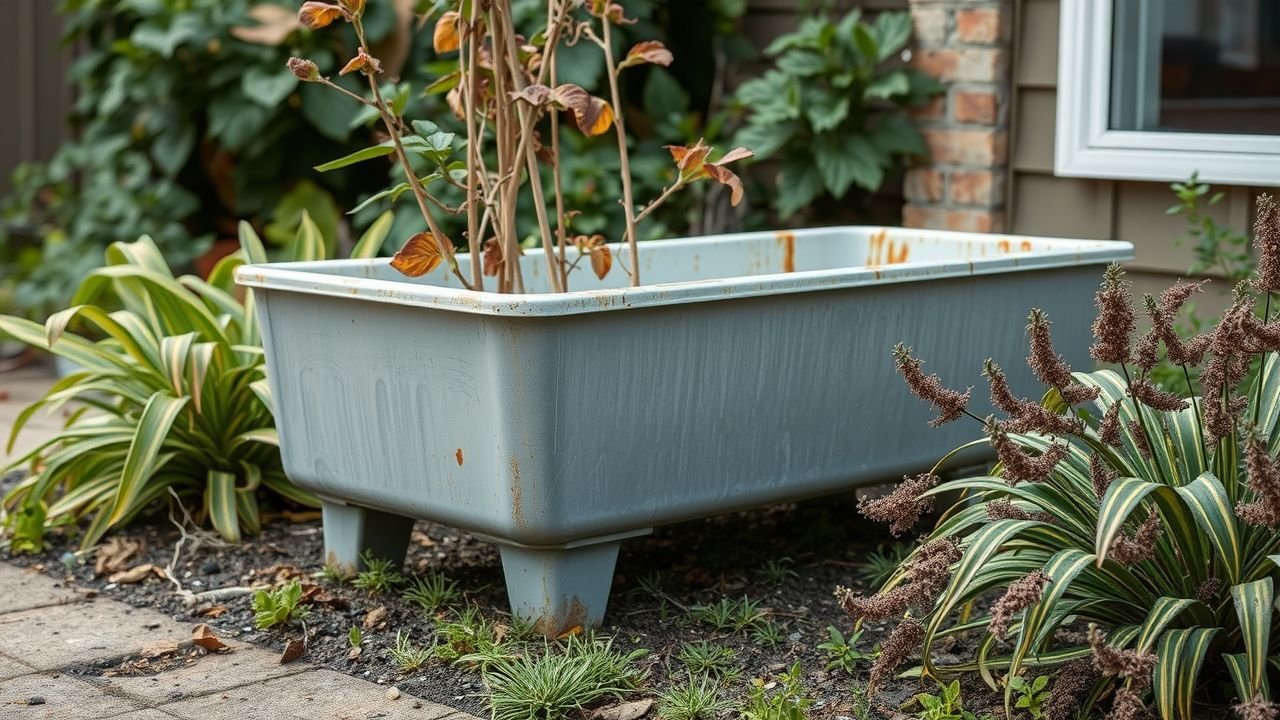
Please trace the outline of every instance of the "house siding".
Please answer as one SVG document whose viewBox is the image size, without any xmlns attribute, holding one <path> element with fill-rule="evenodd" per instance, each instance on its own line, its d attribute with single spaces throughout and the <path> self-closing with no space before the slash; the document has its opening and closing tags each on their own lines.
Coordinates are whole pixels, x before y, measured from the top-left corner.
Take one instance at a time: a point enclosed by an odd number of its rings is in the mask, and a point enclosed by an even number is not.
<svg viewBox="0 0 1280 720">
<path fill-rule="evenodd" d="M 1158 291 L 1185 274 L 1193 261 L 1190 244 L 1178 242 L 1186 228 L 1182 218 L 1164 213 L 1174 200 L 1168 183 L 1054 177 L 1053 173 L 1060 0 L 1018 0 L 1013 70 L 1010 169 L 1007 204 L 1010 231 L 1022 234 L 1125 240 L 1134 244 L 1136 259 L 1129 264 L 1130 275 L 1138 291 Z M 1216 186 L 1226 197 L 1210 212 L 1217 221 L 1243 231 L 1251 224 L 1254 198 L 1263 189 L 1240 186 Z M 1199 303 L 1204 309 L 1224 303 L 1228 292 L 1225 283 L 1215 283 L 1218 291 Z M 1195 168 L 1186 168 L 1188 177 Z"/>
<path fill-rule="evenodd" d="M 66 121 L 73 99 L 69 78 L 70 54 L 61 44 L 61 23 L 56 11 L 57 4 L 48 0 L 6 0 L 8 22 L 0 24 L 0 67 L 12 69 L 9 101 L 0 105 L 0 196 L 11 190 L 10 176 L 20 163 L 49 159 L 70 133 Z"/>
</svg>

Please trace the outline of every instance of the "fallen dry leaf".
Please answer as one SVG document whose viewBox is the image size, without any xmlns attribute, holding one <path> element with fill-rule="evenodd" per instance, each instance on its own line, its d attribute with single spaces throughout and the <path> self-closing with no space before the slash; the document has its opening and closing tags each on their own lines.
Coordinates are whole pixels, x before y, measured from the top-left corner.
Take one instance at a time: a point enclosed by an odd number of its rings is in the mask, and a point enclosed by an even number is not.
<svg viewBox="0 0 1280 720">
<path fill-rule="evenodd" d="M 149 644 L 143 647 L 139 654 L 141 658 L 149 659 L 153 659 L 178 652 L 178 643 L 169 641 L 164 642 L 158 642 Z"/>
<path fill-rule="evenodd" d="M 296 511 L 285 509 L 278 514 L 290 523 L 303 523 L 315 521 L 321 519 L 322 515 L 321 511 Z"/>
<path fill-rule="evenodd" d="M 290 638 L 286 641 L 286 645 L 278 663 L 281 664 L 286 664 L 294 661 L 303 655 L 306 650 L 306 641 Z"/>
<path fill-rule="evenodd" d="M 115 574 L 127 568 L 129 561 L 145 549 L 144 543 L 140 540 L 115 536 L 97 551 L 95 558 L 95 576 L 101 576 Z"/>
<path fill-rule="evenodd" d="M 573 636 L 583 635 L 584 629 L 581 625 L 575 625 L 559 635 L 556 639 L 559 640 L 563 640 Z"/>
<path fill-rule="evenodd" d="M 202 617 L 217 618 L 223 615 L 227 610 L 226 606 L 222 605 L 211 605 L 198 610 L 197 610 L 196 614 Z"/>
<path fill-rule="evenodd" d="M 413 530 L 411 535 L 411 539 L 413 543 L 421 547 L 430 548 L 435 546 L 436 542 L 425 533 L 417 530 Z"/>
<path fill-rule="evenodd" d="M 229 649 L 228 645 L 221 641 L 207 624 L 201 623 L 193 628 L 192 635 L 192 642 L 196 645 L 208 651 L 213 652 Z"/>
<path fill-rule="evenodd" d="M 367 613 L 363 620 L 362 625 L 363 629 L 379 629 L 385 627 L 389 618 L 389 614 L 385 606 L 380 606 Z"/>
<path fill-rule="evenodd" d="M 408 277 L 419 277 L 433 271 L 443 260 L 439 244 L 431 232 L 419 232 L 410 237 L 401 248 L 394 255 L 391 262 L 392 267 Z"/>
<path fill-rule="evenodd" d="M 350 648 L 346 657 L 350 660 L 356 660 L 361 656 L 362 652 L 362 646 L 356 646 Z"/>
<path fill-rule="evenodd" d="M 596 710 L 592 715 L 593 720 L 636 720 L 647 714 L 654 704 L 653 699 L 644 699 L 639 701 L 626 702 Z"/>
<path fill-rule="evenodd" d="M 108 577 L 108 582 L 122 584 L 130 584 L 140 582 L 152 574 L 163 577 L 163 569 L 153 564 L 147 563 L 122 571 L 113 574 Z"/>
<path fill-rule="evenodd" d="M 349 601 L 344 598 L 335 595 L 324 587 L 314 584 L 307 584 L 302 586 L 302 594 L 300 598 L 301 603 L 316 605 L 321 605 L 341 609 L 349 606 Z"/>
</svg>

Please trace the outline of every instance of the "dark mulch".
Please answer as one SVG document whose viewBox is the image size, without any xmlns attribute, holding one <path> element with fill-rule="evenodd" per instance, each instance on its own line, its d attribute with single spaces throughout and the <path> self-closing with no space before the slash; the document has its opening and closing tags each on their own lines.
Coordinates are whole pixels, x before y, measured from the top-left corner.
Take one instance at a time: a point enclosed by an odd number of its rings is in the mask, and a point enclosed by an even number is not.
<svg viewBox="0 0 1280 720">
<path fill-rule="evenodd" d="M 651 652 L 640 662 L 650 670 L 649 696 L 667 688 L 681 669 L 674 656 L 684 642 L 706 640 L 735 649 L 743 674 L 729 692 L 740 700 L 755 677 L 768 682 L 798 661 L 804 669 L 805 683 L 815 700 L 814 717 L 848 716 L 853 713 L 854 688 L 864 686 L 869 663 L 861 665 L 855 675 L 824 668 L 829 658 L 816 646 L 826 640 L 829 624 L 848 634 L 853 623 L 837 606 L 832 591 L 838 585 L 861 587 L 857 569 L 869 551 L 886 542 L 885 534 L 858 516 L 852 494 L 669 526 L 624 543 L 603 631 L 622 649 L 645 648 Z M 322 580 L 322 535 L 319 520 L 274 516 L 259 535 L 238 547 L 204 546 L 181 553 L 176 572 L 184 587 L 193 592 L 269 582 L 296 574 L 330 592 L 333 601 L 312 606 L 306 625 L 311 637 L 304 659 L 482 716 L 488 714 L 479 673 L 435 660 L 419 671 L 404 676 L 386 653 L 401 630 L 419 644 L 429 643 L 437 620 L 394 594 L 371 596 L 351 586 Z M 155 577 L 133 584 L 116 584 L 95 575 L 92 553 L 73 557 L 74 541 L 55 538 L 46 553 L 7 558 L 136 606 L 158 608 L 189 624 L 208 623 L 217 634 L 281 651 L 288 636 L 299 637 L 301 628 L 255 630 L 249 595 L 193 607 L 184 604 L 168 581 Z M 503 621 L 506 605 L 501 567 L 495 548 L 464 533 L 425 522 L 418 524 L 404 571 L 411 574 L 431 569 L 446 573 L 488 617 Z M 747 634 L 722 633 L 694 621 L 680 607 L 745 596 L 759 602 L 782 629 L 783 642 L 768 648 Z M 146 549 L 128 565 L 170 563 L 179 533 L 162 517 L 119 534 L 142 541 Z M 385 607 L 389 617 L 384 628 L 364 631 L 364 650 L 356 660 L 348 659 L 348 632 L 377 607 Z M 880 696 L 880 701 L 895 706 L 926 686 L 903 680 Z M 768 561 L 788 562 L 796 574 L 778 583 L 768 581 L 764 568 Z M 888 633 L 886 624 L 869 624 L 858 647 L 867 652 Z M 976 686 L 966 696 L 969 705 L 990 703 L 991 696 Z M 640 579 L 661 578 L 661 596 L 646 590 Z M 84 673 L 129 672 L 129 668 L 83 668 Z M 950 651 L 964 655 L 963 642 Z"/>
</svg>

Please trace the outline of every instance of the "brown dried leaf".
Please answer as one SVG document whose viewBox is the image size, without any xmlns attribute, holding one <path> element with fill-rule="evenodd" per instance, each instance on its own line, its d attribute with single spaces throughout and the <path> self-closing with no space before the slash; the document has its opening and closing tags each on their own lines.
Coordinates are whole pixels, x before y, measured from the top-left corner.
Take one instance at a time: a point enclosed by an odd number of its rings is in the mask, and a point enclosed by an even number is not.
<svg viewBox="0 0 1280 720">
<path fill-rule="evenodd" d="M 553 90 L 545 85 L 537 84 L 532 84 L 520 91 L 511 93 L 512 98 L 518 100 L 522 100 L 536 107 L 540 107 L 545 105 L 551 101 L 553 96 Z"/>
<path fill-rule="evenodd" d="M 122 584 L 131 584 L 139 582 L 152 575 L 163 576 L 163 569 L 153 564 L 147 563 L 119 572 L 113 574 L 108 577 L 108 582 Z"/>
<path fill-rule="evenodd" d="M 362 622 L 362 627 L 367 630 L 380 629 L 385 627 L 389 618 L 389 614 L 385 606 L 380 606 L 368 612 L 365 616 Z"/>
<path fill-rule="evenodd" d="M 291 639 L 286 640 L 286 644 L 279 661 L 279 664 L 286 664 L 295 661 L 305 653 L 306 649 L 306 644 L 305 640 Z"/>
<path fill-rule="evenodd" d="M 607 245 L 602 244 L 596 247 L 592 247 L 590 251 L 590 259 L 593 271 L 599 279 L 603 279 L 609 273 L 612 263 L 612 253 Z"/>
<path fill-rule="evenodd" d="M 225 605 L 212 605 L 199 609 L 196 614 L 202 617 L 217 618 L 226 613 L 227 609 Z"/>
<path fill-rule="evenodd" d="M 712 178 L 730 188 L 731 195 L 730 199 L 731 205 L 735 207 L 741 202 L 744 192 L 743 186 L 740 177 L 728 169 L 715 164 L 706 164 L 705 169 L 706 173 Z"/>
<path fill-rule="evenodd" d="M 447 11 L 441 15 L 435 26 L 433 36 L 433 46 L 436 53 L 440 54 L 458 50 L 460 46 L 460 34 L 459 30 L 460 16 L 457 11 Z"/>
<path fill-rule="evenodd" d="M 504 261 L 501 248 L 496 238 L 491 238 L 485 242 L 483 253 L 483 274 L 486 276 L 495 276 L 501 271 Z"/>
<path fill-rule="evenodd" d="M 750 158 L 754 156 L 753 151 L 740 147 L 731 150 L 712 164 L 723 166 L 736 161 Z"/>
<path fill-rule="evenodd" d="M 129 560 L 144 550 L 145 546 L 142 541 L 114 536 L 97 551 L 95 558 L 95 575 L 100 576 L 118 573 L 127 567 Z"/>
<path fill-rule="evenodd" d="M 348 651 L 347 656 L 348 660 L 356 660 L 361 656 L 362 652 L 362 646 L 351 647 Z"/>
<path fill-rule="evenodd" d="M 603 17 L 613 24 L 634 24 L 636 20 L 625 17 L 624 7 L 621 4 L 604 0 L 591 0 L 590 7 L 590 13 L 598 17 Z"/>
<path fill-rule="evenodd" d="M 327 26 L 339 19 L 349 19 L 347 12 L 340 6 L 328 3 L 311 0 L 302 5 L 298 12 L 298 19 L 301 24 L 311 29 L 319 29 Z"/>
<path fill-rule="evenodd" d="M 613 125 L 614 111 L 607 101 L 592 95 L 579 86 L 571 84 L 562 84 L 552 91 L 551 100 L 561 107 L 572 112 L 577 126 L 582 133 L 589 136 L 601 135 Z"/>
<path fill-rule="evenodd" d="M 229 649 L 229 646 L 220 640 L 208 625 L 201 623 L 193 628 L 192 635 L 192 642 L 196 645 L 208 651 L 213 652 Z"/>
<path fill-rule="evenodd" d="M 420 232 L 410 237 L 401 248 L 393 257 L 390 263 L 392 267 L 408 277 L 419 277 L 432 271 L 443 261 L 439 245 L 431 232 Z"/>
<path fill-rule="evenodd" d="M 230 33 L 233 37 L 249 43 L 273 47 L 283 45 L 289 35 L 303 27 L 296 13 L 280 5 L 263 3 L 251 7 L 246 14 L 258 24 L 251 26 L 240 26 L 231 28 Z"/>
<path fill-rule="evenodd" d="M 579 636 L 584 633 L 584 629 L 582 625 L 575 625 L 559 635 L 556 639 L 559 640 L 564 640 L 574 636 Z"/>
<path fill-rule="evenodd" d="M 356 71 L 360 71 L 367 75 L 376 75 L 382 72 L 381 64 L 379 60 L 367 54 L 363 48 L 360 48 L 356 56 L 349 61 L 339 72 L 340 75 L 346 75 Z"/>
<path fill-rule="evenodd" d="M 162 641 L 145 645 L 139 653 L 140 657 L 146 659 L 154 659 L 177 653 L 179 648 L 178 643 L 170 641 Z"/>
<path fill-rule="evenodd" d="M 647 63 L 668 67 L 673 61 L 673 55 L 662 42 L 655 40 L 639 42 L 631 48 L 624 59 L 619 65 L 619 69 Z"/>
<path fill-rule="evenodd" d="M 665 146 L 670 152 L 682 175 L 695 174 L 699 173 L 711 149 L 701 139 L 692 147 L 673 145 Z"/>
</svg>

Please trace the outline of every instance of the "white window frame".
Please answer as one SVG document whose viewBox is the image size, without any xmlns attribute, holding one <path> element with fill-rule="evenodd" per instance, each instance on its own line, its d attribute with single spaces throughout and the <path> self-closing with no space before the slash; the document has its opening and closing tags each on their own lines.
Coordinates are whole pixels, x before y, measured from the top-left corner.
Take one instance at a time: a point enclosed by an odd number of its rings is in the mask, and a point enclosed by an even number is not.
<svg viewBox="0 0 1280 720">
<path fill-rule="evenodd" d="M 1110 129 L 1108 120 L 1111 83 L 1113 0 L 1061 0 L 1054 166 L 1056 175 L 1071 177 L 1163 181 L 1184 180 L 1195 170 L 1206 183 L 1271 186 L 1280 185 L 1280 136 L 1206 133 L 1123 131 Z"/>
</svg>

